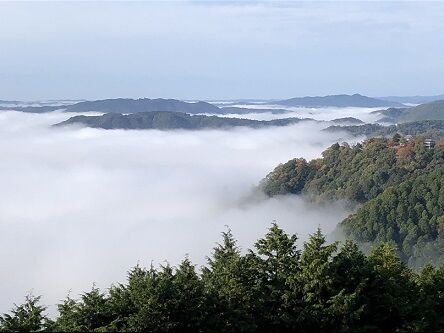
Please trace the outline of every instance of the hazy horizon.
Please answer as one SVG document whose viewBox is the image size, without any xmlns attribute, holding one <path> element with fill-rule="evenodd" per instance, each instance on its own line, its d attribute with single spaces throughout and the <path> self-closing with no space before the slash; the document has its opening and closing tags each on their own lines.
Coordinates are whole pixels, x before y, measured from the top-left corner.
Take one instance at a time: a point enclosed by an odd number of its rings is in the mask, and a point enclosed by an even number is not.
<svg viewBox="0 0 444 333">
<path fill-rule="evenodd" d="M 310 2 L 124 2 L 49 2 L 45 3 L 0 2 L 0 41 L 2 45 L 0 56 L 0 100 L 98 99 L 124 97 L 174 98 L 185 100 L 278 99 L 295 97 L 358 93 L 369 96 L 384 96 L 437 95 L 443 93 L 442 76 L 444 69 L 444 21 L 440 15 L 444 10 L 443 2 L 391 2 Z"/>
</svg>

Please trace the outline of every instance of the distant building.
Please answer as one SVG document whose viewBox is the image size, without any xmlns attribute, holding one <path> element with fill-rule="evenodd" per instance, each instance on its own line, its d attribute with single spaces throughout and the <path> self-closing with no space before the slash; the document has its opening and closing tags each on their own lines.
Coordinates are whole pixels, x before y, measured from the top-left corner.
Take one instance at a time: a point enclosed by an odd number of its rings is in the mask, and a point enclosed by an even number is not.
<svg viewBox="0 0 444 333">
<path fill-rule="evenodd" d="M 424 145 L 426 149 L 430 149 L 434 148 L 435 145 L 435 141 L 431 139 L 427 139 L 424 141 Z"/>
</svg>

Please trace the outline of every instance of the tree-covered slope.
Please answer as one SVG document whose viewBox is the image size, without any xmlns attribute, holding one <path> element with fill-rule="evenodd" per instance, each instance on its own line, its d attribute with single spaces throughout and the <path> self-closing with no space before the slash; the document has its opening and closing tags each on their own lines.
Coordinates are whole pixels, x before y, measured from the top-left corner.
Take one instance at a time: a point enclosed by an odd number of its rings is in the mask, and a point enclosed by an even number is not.
<svg viewBox="0 0 444 333">
<path fill-rule="evenodd" d="M 388 186 L 398 183 L 410 172 L 411 168 L 420 169 L 425 167 L 430 159 L 438 159 L 443 149 L 435 149 L 427 152 L 420 141 L 412 142 L 405 146 L 409 153 L 401 158 L 397 157 L 397 150 L 389 146 L 391 140 L 378 138 L 374 138 L 353 146 L 334 144 L 322 153 L 322 158 L 308 162 L 304 159 L 294 159 L 278 166 L 261 182 L 261 187 L 266 194 L 273 195 L 291 193 L 297 194 L 302 193 L 310 195 L 319 200 L 328 199 L 346 199 L 362 203 L 377 196 Z"/>
<path fill-rule="evenodd" d="M 426 120 L 444 120 L 444 100 L 439 100 L 409 108 L 392 108 L 382 111 L 377 112 L 384 116 L 383 120 L 398 123 L 410 122 Z"/>
<path fill-rule="evenodd" d="M 398 133 L 404 136 L 408 135 L 415 136 L 422 136 L 438 140 L 444 140 L 444 120 L 424 120 L 414 122 L 402 123 L 395 125 L 385 126 L 377 124 L 369 124 L 345 126 L 340 126 L 336 125 L 328 127 L 323 131 L 332 132 L 344 132 L 356 136 L 376 137 L 385 136 L 392 136 L 397 133 Z"/>
<path fill-rule="evenodd" d="M 393 241 L 398 245 L 401 256 L 414 267 L 429 260 L 440 263 L 444 258 L 444 164 L 440 164 L 417 176 L 413 175 L 408 176 L 406 180 L 395 186 L 390 186 L 382 193 L 359 208 L 357 212 L 349 217 L 340 224 L 346 236 L 354 239 L 361 243 L 387 241 Z"/>
<path fill-rule="evenodd" d="M 443 184 L 444 146 L 440 145 L 430 150 L 425 149 L 422 138 L 406 142 L 397 135 L 392 139 L 373 138 L 354 146 L 335 144 L 324 152 L 322 158 L 308 162 L 303 159 L 295 159 L 279 166 L 262 181 L 260 186 L 265 193 L 272 196 L 285 193 L 305 194 L 317 201 L 344 199 L 361 204 L 356 213 L 342 222 L 341 226 L 346 235 L 364 243 L 392 240 L 396 243 L 403 259 L 415 266 L 429 259 L 442 260 L 443 249 L 439 247 L 444 231 L 439 232 L 444 216 L 444 188 Z"/>
</svg>

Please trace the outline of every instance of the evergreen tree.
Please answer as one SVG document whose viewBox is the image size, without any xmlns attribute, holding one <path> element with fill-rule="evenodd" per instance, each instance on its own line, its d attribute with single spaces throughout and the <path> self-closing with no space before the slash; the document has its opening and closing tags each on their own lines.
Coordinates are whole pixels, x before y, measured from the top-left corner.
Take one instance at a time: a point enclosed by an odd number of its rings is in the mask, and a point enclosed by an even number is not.
<svg viewBox="0 0 444 333">
<path fill-rule="evenodd" d="M 244 270 L 244 262 L 230 229 L 222 234 L 223 238 L 223 242 L 214 248 L 212 257 L 208 259 L 208 266 L 202 269 L 202 276 L 205 286 L 206 296 L 209 302 L 208 309 L 207 330 L 235 332 L 233 331 L 251 331 L 256 329 L 251 309 L 252 297 L 252 292 L 248 284 L 244 282 L 248 279 L 246 270 Z"/>
<path fill-rule="evenodd" d="M 411 270 L 402 263 L 396 253 L 396 246 L 390 243 L 383 243 L 374 248 L 369 257 L 373 275 L 367 295 L 367 321 L 378 330 L 389 331 L 393 331 L 403 329 L 411 329 L 410 324 L 417 315 L 418 305 L 418 296 L 419 291 L 414 281 L 414 276 Z"/>
<path fill-rule="evenodd" d="M 325 237 L 319 227 L 316 232 L 310 236 L 309 240 L 305 242 L 301 256 L 300 265 L 300 274 L 296 278 L 294 286 L 301 288 L 302 296 L 302 309 L 299 318 L 300 326 L 305 330 L 328 330 L 330 326 L 329 306 L 328 302 L 330 298 L 334 293 L 334 277 L 331 265 L 332 256 L 337 249 L 337 243 L 327 244 Z"/>
<path fill-rule="evenodd" d="M 11 311 L 11 314 L 3 314 L 0 318 L 0 331 L 9 332 L 35 332 L 42 331 L 51 324 L 47 317 L 44 313 L 46 309 L 46 306 L 39 305 L 41 296 L 34 296 L 30 294 L 25 297 L 25 302 L 20 305 L 15 305 Z"/>
<path fill-rule="evenodd" d="M 429 263 L 428 263 L 421 270 L 417 277 L 417 282 L 419 286 L 419 292 L 418 294 L 420 307 L 418 312 L 421 314 L 415 323 L 414 328 L 417 331 L 444 331 L 444 264 L 442 264 L 436 268 Z"/>
<path fill-rule="evenodd" d="M 259 326 L 265 331 L 269 332 L 274 330 L 278 331 L 283 328 L 289 329 L 294 327 L 296 320 L 294 310 L 298 303 L 296 299 L 290 297 L 290 285 L 292 277 L 298 274 L 300 253 L 296 248 L 296 244 L 297 236 L 287 234 L 274 223 L 273 224 L 264 238 L 258 240 L 255 244 L 256 254 L 252 251 L 247 255 L 247 259 L 250 264 L 255 270 L 252 275 L 258 278 L 258 284 L 256 288 L 255 301 L 259 315 Z"/>
</svg>

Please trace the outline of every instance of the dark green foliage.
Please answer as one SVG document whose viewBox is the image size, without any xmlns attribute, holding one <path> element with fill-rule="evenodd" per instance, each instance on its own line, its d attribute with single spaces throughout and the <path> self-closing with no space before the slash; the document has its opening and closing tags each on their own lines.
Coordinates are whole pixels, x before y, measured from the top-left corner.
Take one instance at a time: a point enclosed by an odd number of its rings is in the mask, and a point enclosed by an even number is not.
<svg viewBox="0 0 444 333">
<path fill-rule="evenodd" d="M 346 241 L 339 249 L 337 243 L 328 244 L 320 230 L 316 231 L 299 251 L 296 246 L 297 236 L 287 234 L 274 223 L 266 235 L 257 241 L 253 250 L 249 250 L 244 254 L 240 251 L 230 231 L 223 233 L 222 243 L 216 246 L 201 273 L 197 273 L 190 261 L 186 258 L 176 269 L 168 265 L 146 269 L 137 266 L 130 271 L 126 283 L 112 286 L 104 293 L 94 287 L 76 300 L 69 297 L 58 306 L 59 314 L 53 323 L 43 315 L 45 307 L 38 305 L 39 297 L 27 297 L 25 304 L 15 307 L 10 315 L 6 314 L 0 317 L 0 331 L 84 331 L 91 332 L 114 331 L 181 332 L 279 332 L 293 330 L 309 332 L 316 331 L 330 332 L 347 331 L 444 331 L 444 264 L 437 268 L 428 263 L 418 274 L 405 266 L 397 256 L 394 244 L 382 243 L 374 248 L 367 258 L 353 241 Z"/>
<path fill-rule="evenodd" d="M 388 187 L 382 194 L 365 204 L 355 213 L 342 222 L 341 226 L 347 237 L 351 237 L 360 242 L 394 241 L 397 245 L 402 258 L 412 266 L 418 266 L 430 259 L 437 263 L 444 259 L 444 254 L 439 245 L 439 221 L 442 221 L 444 214 L 444 165 L 439 165 L 429 171 L 416 177 L 409 177 L 403 182 L 396 186 Z"/>
<path fill-rule="evenodd" d="M 443 330 L 444 322 L 444 264 L 442 264 L 436 268 L 429 263 L 423 267 L 417 277 L 417 283 L 420 289 L 418 294 L 419 296 L 418 302 L 420 305 L 420 312 L 422 315 L 418 321 L 414 323 L 414 328 L 419 331 L 436 331 Z"/>
<path fill-rule="evenodd" d="M 316 168 L 315 161 L 308 163 L 304 158 L 300 158 L 291 160 L 284 164 L 279 165 L 273 172 L 272 174 L 268 175 L 266 179 L 262 184 L 264 190 L 267 194 L 272 195 L 292 193 L 296 194 L 302 191 L 307 182 L 311 181 L 316 174 L 317 169 Z"/>
<path fill-rule="evenodd" d="M 0 317 L 0 331 L 9 332 L 33 332 L 40 331 L 47 327 L 51 324 L 45 314 L 46 307 L 39 305 L 40 300 L 40 296 L 35 297 L 31 295 L 25 297 L 25 303 L 19 305 L 15 305 L 10 314 L 5 314 Z"/>
<path fill-rule="evenodd" d="M 337 125 L 328 127 L 323 131 L 330 132 L 343 132 L 348 133 L 354 136 L 381 137 L 387 137 L 399 133 L 403 135 L 422 136 L 438 140 L 444 139 L 444 120 L 423 120 L 387 126 L 376 124 L 353 125 L 347 126 L 339 126 Z"/>
<path fill-rule="evenodd" d="M 369 263 L 372 268 L 372 277 L 369 283 L 369 287 L 368 296 L 371 300 L 368 304 L 368 325 L 374 326 L 375 329 L 384 328 L 384 330 L 393 331 L 398 328 L 397 322 L 403 322 L 408 323 L 411 318 L 415 318 L 417 314 L 418 305 L 417 301 L 418 289 L 414 281 L 414 276 L 411 270 L 406 267 L 399 259 L 396 254 L 396 247 L 388 242 L 375 247 L 368 259 Z M 404 326 L 405 328 L 410 327 L 410 323 Z"/>
<path fill-rule="evenodd" d="M 323 158 L 307 162 L 303 159 L 294 159 L 284 164 L 280 165 L 263 180 L 260 185 L 263 191 L 270 196 L 289 193 L 304 194 L 316 202 L 343 199 L 363 205 L 339 225 L 346 236 L 358 241 L 364 247 L 382 241 L 393 241 L 397 246 L 401 259 L 413 267 L 419 267 L 429 260 L 439 264 L 444 258 L 444 146 L 438 146 L 428 151 L 424 146 L 422 137 L 408 141 L 396 134 L 392 139 L 374 138 L 354 146 L 335 144 L 323 152 Z"/>
<path fill-rule="evenodd" d="M 389 141 L 385 139 L 371 139 L 354 146 L 334 144 L 322 153 L 323 159 L 315 160 L 308 163 L 302 159 L 295 159 L 279 166 L 262 181 L 261 187 L 266 194 L 271 195 L 290 193 L 303 193 L 314 197 L 317 201 L 326 200 L 345 199 L 362 203 L 375 197 L 382 192 L 385 187 L 398 182 L 408 171 L 398 165 L 395 150 L 387 147 Z"/>
<path fill-rule="evenodd" d="M 223 233 L 223 242 L 214 249 L 212 257 L 208 259 L 208 267 L 204 267 L 202 271 L 202 279 L 205 285 L 206 295 L 208 298 L 208 319 L 207 321 L 208 329 L 216 331 L 250 331 L 256 328 L 254 321 L 251 315 L 251 307 L 253 295 L 248 285 L 248 277 L 245 268 L 245 263 L 230 231 Z M 222 327 L 219 323 L 223 323 Z"/>
<path fill-rule="evenodd" d="M 297 235 L 288 235 L 274 223 L 264 238 L 258 240 L 255 244 L 255 250 L 250 250 L 245 257 L 246 261 L 246 268 L 249 274 L 248 287 L 253 289 L 254 301 L 254 310 L 256 313 L 255 323 L 264 331 L 271 332 L 294 328 L 297 323 L 297 319 L 294 314 L 294 310 L 301 303 L 300 300 L 294 299 L 295 293 L 290 292 L 290 287 L 294 274 L 299 271 L 299 264 L 300 252 L 296 248 Z"/>
<path fill-rule="evenodd" d="M 329 303 L 334 295 L 333 290 L 333 276 L 331 266 L 332 255 L 337 250 L 337 243 L 327 245 L 325 238 L 319 228 L 316 233 L 312 235 L 308 242 L 305 243 L 300 262 L 300 274 L 296 278 L 295 288 L 301 288 L 302 304 L 299 321 L 302 323 L 302 327 L 309 330 L 328 330 L 330 326 L 330 307 Z"/>
</svg>

